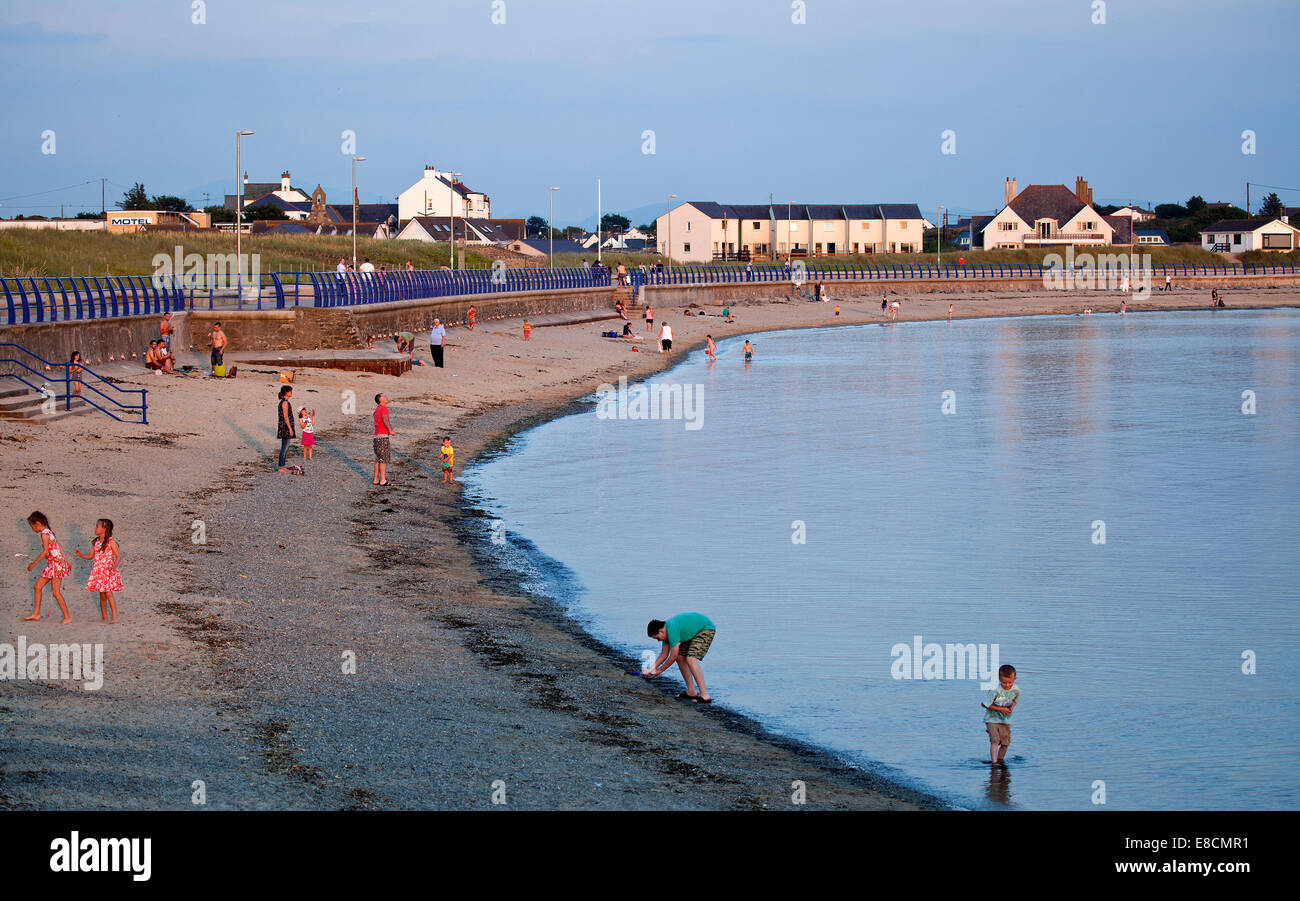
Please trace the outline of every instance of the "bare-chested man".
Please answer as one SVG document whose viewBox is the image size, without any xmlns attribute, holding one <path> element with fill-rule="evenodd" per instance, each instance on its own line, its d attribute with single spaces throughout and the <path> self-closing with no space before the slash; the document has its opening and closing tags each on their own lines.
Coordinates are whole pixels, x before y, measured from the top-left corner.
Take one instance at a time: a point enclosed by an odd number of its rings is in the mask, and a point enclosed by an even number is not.
<svg viewBox="0 0 1300 901">
<path fill-rule="evenodd" d="M 227 338 L 221 327 L 221 322 L 216 322 L 213 327 L 211 346 L 211 363 L 213 367 L 223 364 L 224 354 L 228 344 Z"/>
</svg>

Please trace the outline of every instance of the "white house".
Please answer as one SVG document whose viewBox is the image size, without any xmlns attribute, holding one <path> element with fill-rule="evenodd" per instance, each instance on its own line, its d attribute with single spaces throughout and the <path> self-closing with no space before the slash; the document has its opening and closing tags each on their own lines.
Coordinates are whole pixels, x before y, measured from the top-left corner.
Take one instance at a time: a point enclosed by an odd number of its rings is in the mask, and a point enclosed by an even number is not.
<svg viewBox="0 0 1300 901">
<path fill-rule="evenodd" d="M 426 166 L 421 179 L 398 195 L 399 218 L 403 223 L 418 216 L 426 216 L 491 219 L 490 199 L 487 195 L 472 190 L 450 174 L 439 172 L 434 166 Z"/>
<path fill-rule="evenodd" d="M 1129 218 L 1135 222 L 1144 222 L 1156 218 L 1156 214 L 1152 211 L 1132 206 L 1125 206 L 1113 212 L 1111 215 L 1116 216 L 1123 216 Z"/>
<path fill-rule="evenodd" d="M 1203 249 L 1239 253 L 1253 250 L 1286 251 L 1300 248 L 1300 230 L 1278 218 L 1257 218 L 1244 220 L 1221 220 L 1200 231 Z"/>
<path fill-rule="evenodd" d="M 1131 243 L 1133 218 L 1125 216 L 1102 216 L 1092 205 L 1092 192 L 1084 179 L 1078 178 L 1073 193 L 1064 185 L 1030 185 L 1018 192 L 1015 179 L 1008 178 L 1004 186 L 1004 207 L 993 218 L 982 223 L 982 245 L 984 249 L 1011 248 L 1019 249 L 1055 245 L 1106 245 Z M 978 234 L 975 243 L 981 243 Z"/>
</svg>

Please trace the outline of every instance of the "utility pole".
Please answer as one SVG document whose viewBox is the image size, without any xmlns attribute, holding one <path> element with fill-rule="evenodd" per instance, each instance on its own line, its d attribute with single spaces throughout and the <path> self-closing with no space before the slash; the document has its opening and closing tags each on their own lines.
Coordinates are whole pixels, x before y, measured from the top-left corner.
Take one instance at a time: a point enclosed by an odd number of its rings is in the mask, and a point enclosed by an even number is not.
<svg viewBox="0 0 1300 901">
<path fill-rule="evenodd" d="M 1250 184 L 1247 180 L 1246 185 L 1246 211 L 1249 216 L 1250 213 Z"/>
<path fill-rule="evenodd" d="M 106 206 L 105 183 L 105 179 L 101 177 L 101 216 L 106 219 Z"/>
</svg>

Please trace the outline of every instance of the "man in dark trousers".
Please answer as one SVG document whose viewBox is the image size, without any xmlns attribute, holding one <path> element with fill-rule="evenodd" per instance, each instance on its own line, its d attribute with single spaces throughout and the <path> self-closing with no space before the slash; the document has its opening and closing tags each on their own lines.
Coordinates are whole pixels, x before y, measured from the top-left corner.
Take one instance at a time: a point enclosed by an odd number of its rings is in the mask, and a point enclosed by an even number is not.
<svg viewBox="0 0 1300 901">
<path fill-rule="evenodd" d="M 434 365 L 439 368 L 443 368 L 444 364 L 444 353 L 446 332 L 439 319 L 435 318 L 433 326 L 430 333 L 431 354 Z"/>
<path fill-rule="evenodd" d="M 662 642 L 662 649 L 657 659 L 645 676 L 649 677 L 658 676 L 676 662 L 686 684 L 686 691 L 678 694 L 678 698 L 688 699 L 695 703 L 712 703 L 704 681 L 701 662 L 708 650 L 716 633 L 714 622 L 699 612 L 680 613 L 666 621 L 650 620 L 647 629 L 648 636 Z"/>
</svg>

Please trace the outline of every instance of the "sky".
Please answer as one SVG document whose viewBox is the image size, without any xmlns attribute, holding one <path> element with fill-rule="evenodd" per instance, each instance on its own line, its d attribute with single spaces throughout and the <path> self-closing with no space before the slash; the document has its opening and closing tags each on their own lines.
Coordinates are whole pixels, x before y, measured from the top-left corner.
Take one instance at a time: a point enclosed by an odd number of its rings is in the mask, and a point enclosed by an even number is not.
<svg viewBox="0 0 1300 901">
<path fill-rule="evenodd" d="M 324 187 L 331 202 L 348 203 L 353 152 L 362 202 L 392 201 L 430 165 L 462 173 L 468 186 L 490 195 L 494 217 L 545 216 L 552 186 L 556 225 L 593 221 L 600 178 L 604 212 L 631 212 L 637 225 L 675 201 L 839 203 L 916 202 L 932 220 L 941 203 L 956 215 L 997 211 L 1006 179 L 1073 186 L 1076 175 L 1089 179 L 1096 203 L 1178 203 L 1193 195 L 1245 205 L 1246 182 L 1279 187 L 1284 203 L 1300 206 L 1295 40 L 1300 33 L 1297 0 L 768 0 L 375 0 L 365 3 L 317 0 L 5 0 L 0 5 L 0 216 L 100 210 L 100 177 L 108 179 L 108 207 L 137 181 L 152 194 L 178 194 L 199 207 L 235 191 L 235 130 L 253 130 L 242 142 L 242 167 L 253 181 L 276 181 L 286 168 L 298 188 Z M 1268 188 L 1251 188 L 1253 208 Z"/>
</svg>

